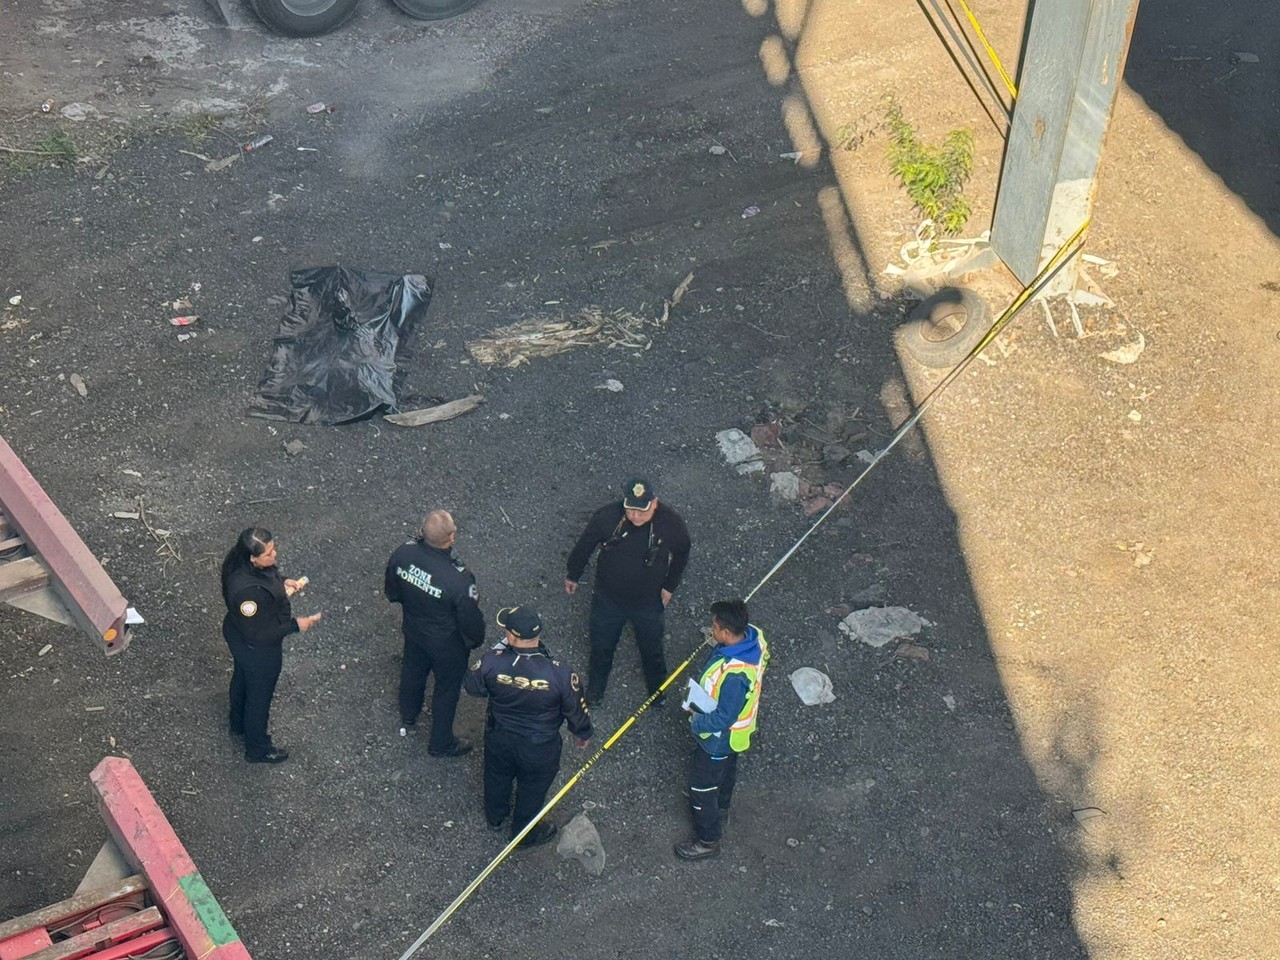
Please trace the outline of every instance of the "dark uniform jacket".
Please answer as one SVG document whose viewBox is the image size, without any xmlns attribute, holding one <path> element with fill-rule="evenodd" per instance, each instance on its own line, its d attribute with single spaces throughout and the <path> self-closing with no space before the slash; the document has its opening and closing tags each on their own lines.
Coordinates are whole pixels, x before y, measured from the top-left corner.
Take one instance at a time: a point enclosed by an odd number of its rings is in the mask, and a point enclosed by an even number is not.
<svg viewBox="0 0 1280 960">
<path fill-rule="evenodd" d="M 570 731 L 581 740 L 589 739 L 593 731 L 588 711 L 582 696 L 580 678 L 568 665 L 554 659 L 548 649 L 541 645 L 535 650 L 517 650 L 503 643 L 489 650 L 471 667 L 463 682 L 468 694 L 489 697 L 489 726 L 539 742 L 557 739 L 562 721 L 567 721 Z"/>
<path fill-rule="evenodd" d="M 433 547 L 419 538 L 404 544 L 393 553 L 386 568 L 384 589 L 387 600 L 403 605 L 403 631 L 406 638 L 427 646 L 446 646 L 456 643 L 473 650 L 484 642 L 486 622 L 478 606 L 478 595 L 474 577 L 461 562 L 455 559 L 450 550 Z"/>
<path fill-rule="evenodd" d="M 238 640 L 256 648 L 280 647 L 284 637 L 299 630 L 297 622 L 292 616 L 290 601 L 286 595 L 283 576 L 275 566 L 263 569 L 247 565 L 232 572 L 228 577 L 224 597 L 228 610 L 223 623 L 224 636 L 229 640 Z"/>
<path fill-rule="evenodd" d="M 662 589 L 674 593 L 680 583 L 690 552 L 690 539 L 685 523 L 675 510 L 660 501 L 649 524 L 636 528 L 626 518 L 621 502 L 614 502 L 596 511 L 568 557 L 567 578 L 575 582 L 579 580 L 592 553 L 600 546 L 595 578 L 596 587 L 622 607 L 643 607 L 659 600 Z"/>
</svg>

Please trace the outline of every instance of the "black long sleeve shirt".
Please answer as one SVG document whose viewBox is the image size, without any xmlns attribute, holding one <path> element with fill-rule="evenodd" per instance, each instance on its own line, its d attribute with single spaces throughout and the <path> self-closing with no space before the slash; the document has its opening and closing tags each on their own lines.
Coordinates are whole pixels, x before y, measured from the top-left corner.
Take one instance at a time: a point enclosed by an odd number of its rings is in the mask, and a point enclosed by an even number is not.
<svg viewBox="0 0 1280 960">
<path fill-rule="evenodd" d="M 285 590 L 283 576 L 276 567 L 261 569 L 247 565 L 232 572 L 227 581 L 224 594 L 227 610 L 223 625 L 224 636 L 240 640 L 255 648 L 279 647 L 284 637 L 299 630 L 296 619 L 292 616 L 291 605 Z"/>
<path fill-rule="evenodd" d="M 464 678 L 464 687 L 469 694 L 489 698 L 489 715 L 492 725 L 537 743 L 550 741 L 558 737 L 561 724 L 566 721 L 571 732 L 582 741 L 592 737 L 592 723 L 582 694 L 580 678 L 570 666 L 554 658 L 545 646 L 524 650 L 499 644 L 476 661 Z"/>
<path fill-rule="evenodd" d="M 385 572 L 384 592 L 389 602 L 401 604 L 403 612 L 403 632 L 407 638 L 427 647 L 459 643 L 472 650 L 483 643 L 487 627 L 479 605 L 474 575 L 449 550 L 433 547 L 419 538 L 404 544 L 392 554 Z"/>
<path fill-rule="evenodd" d="M 625 511 L 619 501 L 597 509 L 571 552 L 567 562 L 567 578 L 575 582 L 579 581 L 592 554 L 599 548 L 600 552 L 596 565 L 596 587 L 617 604 L 627 607 L 641 607 L 660 599 L 662 589 L 674 593 L 679 585 L 688 560 L 691 544 L 686 524 L 675 510 L 660 501 L 649 523 L 636 527 L 625 519 Z"/>
</svg>

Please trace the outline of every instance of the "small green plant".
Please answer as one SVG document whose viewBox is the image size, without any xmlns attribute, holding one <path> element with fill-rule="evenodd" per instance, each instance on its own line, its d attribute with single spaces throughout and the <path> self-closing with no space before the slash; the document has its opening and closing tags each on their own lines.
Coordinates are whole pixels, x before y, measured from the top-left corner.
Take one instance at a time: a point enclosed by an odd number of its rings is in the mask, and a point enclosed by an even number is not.
<svg viewBox="0 0 1280 960">
<path fill-rule="evenodd" d="M 52 163 L 57 166 L 72 165 L 77 161 L 79 154 L 76 145 L 61 128 L 55 128 L 29 147 L 19 148 L 7 148 L 0 155 L 3 159 L 3 166 L 10 172 L 16 174 L 27 173 L 45 163 Z"/>
<path fill-rule="evenodd" d="M 924 216 L 930 218 L 942 235 L 954 235 L 962 229 L 971 215 L 971 207 L 963 192 L 972 170 L 974 154 L 974 134 L 968 129 L 956 129 L 947 134 L 941 147 L 931 146 L 921 141 L 915 128 L 903 115 L 900 104 L 890 94 L 885 101 L 885 126 L 890 140 L 888 154 L 892 172 L 900 181 L 908 196 Z"/>
</svg>

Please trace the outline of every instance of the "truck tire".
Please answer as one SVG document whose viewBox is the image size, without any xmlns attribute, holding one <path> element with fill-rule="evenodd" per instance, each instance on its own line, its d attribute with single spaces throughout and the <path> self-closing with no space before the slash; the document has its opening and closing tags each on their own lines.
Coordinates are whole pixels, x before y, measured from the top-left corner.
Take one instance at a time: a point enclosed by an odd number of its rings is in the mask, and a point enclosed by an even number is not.
<svg viewBox="0 0 1280 960">
<path fill-rule="evenodd" d="M 957 287 L 944 287 L 923 301 L 909 313 L 903 333 L 903 344 L 912 357 L 925 366 L 933 368 L 951 367 L 966 357 L 989 330 L 987 303 L 973 291 Z"/>
<path fill-rule="evenodd" d="M 251 0 L 252 5 L 259 18 L 274 30 L 285 35 L 295 37 L 309 37 L 328 33 L 344 23 L 355 13 L 361 0 Z"/>
<path fill-rule="evenodd" d="M 437 20 L 449 18 L 464 12 L 474 7 L 479 0 L 392 0 L 398 7 L 411 17 L 422 20 Z"/>
</svg>

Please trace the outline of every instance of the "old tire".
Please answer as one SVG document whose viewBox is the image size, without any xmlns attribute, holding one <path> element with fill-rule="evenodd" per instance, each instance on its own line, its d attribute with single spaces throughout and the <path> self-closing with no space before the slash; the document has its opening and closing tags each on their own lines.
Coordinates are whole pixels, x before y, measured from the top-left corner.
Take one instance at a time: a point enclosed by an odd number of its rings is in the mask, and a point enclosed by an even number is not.
<svg viewBox="0 0 1280 960">
<path fill-rule="evenodd" d="M 361 0 L 251 0 L 252 5 L 259 18 L 274 30 L 285 35 L 295 37 L 310 37 L 328 33 L 346 22 L 355 12 Z"/>
<path fill-rule="evenodd" d="M 951 367 L 963 360 L 989 330 L 989 310 L 984 300 L 972 291 L 957 287 L 944 287 L 922 302 L 909 313 L 903 335 L 903 344 L 912 357 L 925 366 L 933 368 Z"/>
<path fill-rule="evenodd" d="M 400 9 L 411 17 L 422 20 L 439 20 L 453 17 L 470 9 L 475 6 L 478 0 L 392 0 Z"/>
</svg>

